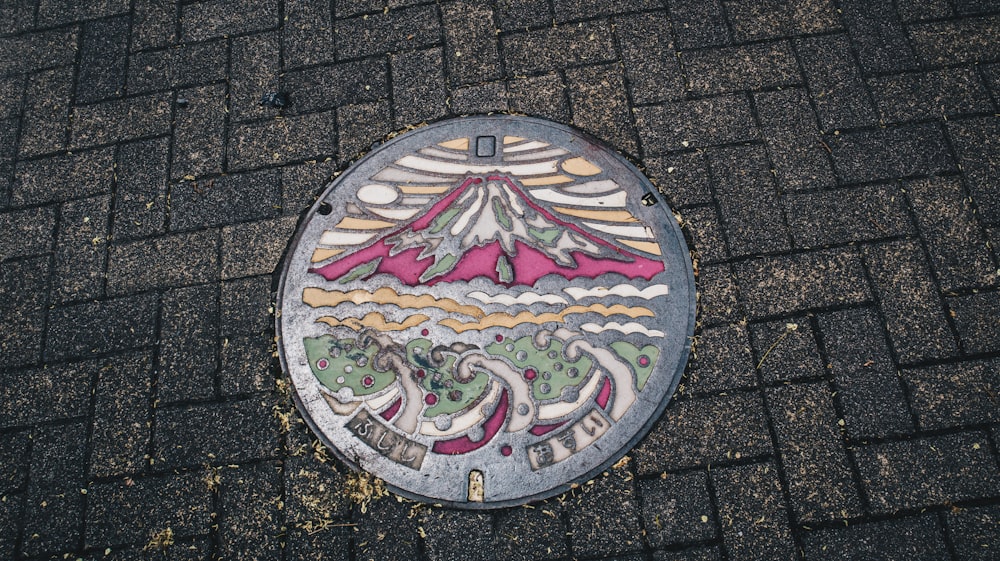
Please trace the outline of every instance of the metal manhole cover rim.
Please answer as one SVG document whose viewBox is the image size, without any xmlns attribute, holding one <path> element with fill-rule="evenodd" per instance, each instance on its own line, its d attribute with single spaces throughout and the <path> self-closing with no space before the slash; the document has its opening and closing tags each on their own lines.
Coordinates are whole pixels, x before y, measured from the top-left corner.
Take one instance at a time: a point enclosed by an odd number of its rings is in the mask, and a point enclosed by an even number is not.
<svg viewBox="0 0 1000 561">
<path fill-rule="evenodd" d="M 566 492 L 606 471 L 634 448 L 650 431 L 659 420 L 675 393 L 690 357 L 691 340 L 695 330 L 696 294 L 694 272 L 687 241 L 670 207 L 645 175 L 629 160 L 603 142 L 570 126 L 536 118 L 504 115 L 488 115 L 447 119 L 404 132 L 382 143 L 357 160 L 351 163 L 335 178 L 326 184 L 317 200 L 302 215 L 283 257 L 275 303 L 275 323 L 278 352 L 283 374 L 291 383 L 292 395 L 299 413 L 315 436 L 334 453 L 336 457 L 354 470 L 369 472 L 383 480 L 392 492 L 417 502 L 443 505 L 465 509 L 482 510 L 511 507 L 550 498 Z M 351 172 L 378 158 L 396 144 L 409 141 L 416 136 L 436 128 L 453 126 L 471 120 L 517 121 L 526 125 L 547 128 L 590 143 L 625 169 L 655 201 L 655 206 L 661 208 L 666 217 L 663 227 L 669 234 L 670 239 L 658 240 L 661 244 L 669 245 L 683 258 L 677 259 L 683 266 L 684 288 L 688 294 L 682 346 L 676 356 L 677 362 L 670 374 L 669 385 L 652 411 L 622 446 L 585 472 L 540 491 L 510 499 L 479 502 L 450 500 L 422 495 L 417 491 L 403 487 L 369 467 L 359 458 L 353 458 L 344 452 L 319 425 L 304 402 L 292 374 L 285 344 L 282 318 L 289 275 L 294 256 L 303 242 L 310 223 L 319 214 L 319 210 L 351 177 Z"/>
</svg>

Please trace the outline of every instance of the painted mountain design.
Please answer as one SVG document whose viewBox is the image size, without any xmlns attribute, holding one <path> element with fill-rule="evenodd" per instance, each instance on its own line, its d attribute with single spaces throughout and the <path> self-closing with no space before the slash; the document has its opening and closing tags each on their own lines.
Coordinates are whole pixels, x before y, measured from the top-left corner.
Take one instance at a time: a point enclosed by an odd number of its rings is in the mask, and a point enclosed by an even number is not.
<svg viewBox="0 0 1000 561">
<path fill-rule="evenodd" d="M 459 282 L 484 277 L 501 286 L 532 285 L 542 277 L 552 274 L 571 280 L 577 278 L 594 278 L 607 273 L 617 273 L 629 279 L 641 278 L 647 281 L 664 269 L 662 262 L 643 257 L 601 239 L 572 224 L 562 221 L 534 203 L 508 177 L 469 178 L 437 203 L 425 214 L 407 226 L 383 236 L 367 247 L 319 268 L 309 269 L 330 281 L 348 282 L 368 279 L 379 274 L 392 275 L 408 286 L 430 286 L 442 282 Z"/>
</svg>

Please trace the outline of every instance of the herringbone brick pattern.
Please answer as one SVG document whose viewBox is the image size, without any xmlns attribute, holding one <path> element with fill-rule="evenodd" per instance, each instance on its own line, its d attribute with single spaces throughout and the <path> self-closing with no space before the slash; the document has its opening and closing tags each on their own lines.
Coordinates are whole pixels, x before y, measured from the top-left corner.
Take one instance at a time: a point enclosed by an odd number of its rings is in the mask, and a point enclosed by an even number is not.
<svg viewBox="0 0 1000 561">
<path fill-rule="evenodd" d="M 0 13 L 0 559 L 577 559 L 660 560 L 825 559 L 988 560 L 1000 556 L 1000 288 L 996 246 L 1000 238 L 1000 5 L 989 0 L 867 1 L 626 0 L 622 1 L 218 0 L 4 0 Z M 318 445 L 295 412 L 274 353 L 272 298 L 275 271 L 299 217 L 339 169 L 394 131 L 450 116 L 495 111 L 524 113 L 576 125 L 628 155 L 657 183 L 684 222 L 697 261 L 700 308 L 695 352 L 679 395 L 626 464 L 565 497 L 523 508 L 473 514 L 381 498 L 361 506 L 359 480 Z M 287 108 L 261 106 L 262 93 L 288 92 Z"/>
</svg>

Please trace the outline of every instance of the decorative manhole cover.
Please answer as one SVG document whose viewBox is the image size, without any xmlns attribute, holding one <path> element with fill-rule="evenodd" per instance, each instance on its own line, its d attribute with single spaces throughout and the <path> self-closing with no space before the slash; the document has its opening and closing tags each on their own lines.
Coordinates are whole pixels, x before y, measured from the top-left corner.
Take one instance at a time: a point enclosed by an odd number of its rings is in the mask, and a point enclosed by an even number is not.
<svg viewBox="0 0 1000 561">
<path fill-rule="evenodd" d="M 278 329 L 283 363 L 293 382 L 299 409 L 312 427 L 347 463 L 378 475 L 401 494 L 423 501 L 473 508 L 509 506 L 553 495 L 609 466 L 646 433 L 671 397 L 686 363 L 694 319 L 694 280 L 686 246 L 675 220 L 647 180 L 621 157 L 568 127 L 530 118 L 499 116 L 456 119 L 421 128 L 393 139 L 357 163 L 330 185 L 300 227 L 286 261 L 279 293 Z"/>
</svg>

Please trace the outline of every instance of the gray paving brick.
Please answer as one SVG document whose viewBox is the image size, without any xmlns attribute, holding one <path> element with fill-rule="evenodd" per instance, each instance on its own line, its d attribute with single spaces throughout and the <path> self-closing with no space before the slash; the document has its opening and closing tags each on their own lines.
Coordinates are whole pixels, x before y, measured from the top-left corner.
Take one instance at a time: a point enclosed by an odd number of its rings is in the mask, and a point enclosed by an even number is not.
<svg viewBox="0 0 1000 561">
<path fill-rule="evenodd" d="M 111 247 L 108 260 L 107 289 L 110 294 L 117 295 L 145 291 L 158 288 L 197 284 L 217 279 L 219 267 L 217 251 L 218 233 L 212 230 L 170 235 L 147 240 L 129 242 Z"/>
<path fill-rule="evenodd" d="M 18 257 L 42 254 L 50 251 L 53 246 L 55 225 L 55 211 L 53 207 L 38 207 L 19 211 L 13 211 L 0 214 L 0 261 Z"/>
<path fill-rule="evenodd" d="M 322 163 L 308 163 L 292 166 L 286 166 L 281 169 L 282 210 L 284 216 L 296 216 L 309 207 L 316 199 L 333 177 L 333 168 L 330 162 Z M 354 138 L 357 143 L 361 143 L 357 135 L 345 134 L 344 139 Z M 377 138 L 373 137 L 366 139 L 370 144 Z M 354 152 L 356 154 L 362 150 L 359 145 Z M 389 125 L 385 125 L 387 132 Z"/>
<path fill-rule="evenodd" d="M 133 54 L 129 62 L 128 82 L 129 94 L 135 94 L 200 84 L 221 80 L 226 77 L 227 48 L 225 40 L 219 40 L 202 43 L 188 44 L 152 51 L 146 51 Z M 187 97 L 181 94 L 177 97 Z"/>
<path fill-rule="evenodd" d="M 6 496 L 9 491 L 21 489 L 25 486 L 30 469 L 30 456 L 28 452 L 31 438 L 28 430 L 18 432 L 7 432 L 0 436 L 0 493 Z M 13 538 L 9 544 L 13 548 Z M 0 503 L 5 502 L 0 499 Z"/>
<path fill-rule="evenodd" d="M 17 150 L 17 135 L 19 119 L 8 119 L 0 120 L 0 162 L 9 162 L 13 160 Z"/>
<path fill-rule="evenodd" d="M 229 99 L 229 110 L 234 121 L 241 121 L 276 115 L 278 110 L 262 106 L 260 102 L 262 95 L 267 92 L 277 92 L 279 87 L 280 59 L 280 40 L 277 34 L 272 31 L 258 34 L 236 38 L 231 41 L 231 71 L 229 77 L 230 86 Z M 293 96 L 292 103 L 296 101 Z"/>
<path fill-rule="evenodd" d="M 681 551 L 654 551 L 651 558 L 655 561 L 718 561 L 723 558 L 717 546 L 711 546 L 709 547 L 702 547 L 688 548 Z"/>
<path fill-rule="evenodd" d="M 689 91 L 698 96 L 726 93 L 735 91 L 764 89 L 795 84 L 801 82 L 794 54 L 789 43 L 785 40 L 744 46 L 702 50 L 686 53 L 680 58 L 688 77 Z"/>
<path fill-rule="evenodd" d="M 986 247 L 986 242 L 972 209 L 968 202 L 960 181 L 956 178 L 933 178 L 925 180 L 915 181 L 906 183 L 906 190 L 914 210 L 920 229 L 929 251 L 932 265 L 943 290 L 947 291 L 961 287 L 986 285 L 995 283 L 997 279 L 997 270 Z"/>
<path fill-rule="evenodd" d="M 1000 533 L 996 532 L 996 528 L 1000 525 L 1000 507 L 994 505 L 976 508 L 960 509 L 950 512 L 946 516 L 946 522 L 948 533 L 956 553 L 959 558 L 971 561 L 988 561 L 1000 547 Z"/>
<path fill-rule="evenodd" d="M 778 442 L 778 448 L 796 521 L 800 523 L 851 518 L 862 514 L 861 501 L 852 479 L 851 468 L 839 429 L 829 386 L 823 382 L 774 388 L 767 392 L 767 401 Z"/>
<path fill-rule="evenodd" d="M 631 89 L 632 100 L 639 104 L 681 100 L 684 96 L 684 80 L 671 37 L 670 20 L 662 13 L 646 13 L 615 18 L 614 23 L 614 32 L 617 37 L 622 60 Z"/>
<path fill-rule="evenodd" d="M 497 553 L 497 558 L 515 561 L 533 561 L 537 559 L 553 559 L 567 556 L 566 529 L 562 523 L 562 515 L 563 508 L 557 501 L 552 504 L 546 503 L 543 508 L 527 509 L 505 509 L 496 511 L 495 518 L 496 531 L 493 547 Z"/>
<path fill-rule="evenodd" d="M 827 245 L 911 235 L 914 231 L 907 209 L 905 192 L 896 184 L 883 184 L 821 192 L 787 195 L 783 200 L 791 234 L 796 247 L 813 248 Z"/>
<path fill-rule="evenodd" d="M 995 495 L 1000 491 L 1000 472 L 987 444 L 985 432 L 970 431 L 955 434 L 859 447 L 854 452 L 862 482 L 869 497 L 872 510 L 877 513 L 890 513 L 900 510 L 947 504 L 975 497 Z"/>
<path fill-rule="evenodd" d="M 559 74 L 547 74 L 534 77 L 517 78 L 508 82 L 508 93 L 510 110 L 561 122 L 568 122 L 570 117 L 566 88 Z"/>
<path fill-rule="evenodd" d="M 919 58 L 925 65 L 932 66 L 952 64 L 994 61 L 1000 57 L 1000 43 L 996 39 L 996 28 L 1000 16 L 995 15 L 915 25 L 909 28 L 909 37 Z"/>
<path fill-rule="evenodd" d="M 114 18 L 89 22 L 83 26 L 80 51 L 80 70 L 76 84 L 74 101 L 80 104 L 93 102 L 121 95 L 125 84 L 126 70 L 126 56 L 128 45 L 129 22 L 127 16 L 119 16 Z"/>
<path fill-rule="evenodd" d="M 712 202 L 711 180 L 707 156 L 702 151 L 669 154 L 655 157 L 647 157 L 644 161 L 646 166 L 645 173 L 668 199 L 673 208 Z"/>
<path fill-rule="evenodd" d="M 577 555 L 617 555 L 642 549 L 642 541 L 640 537 L 640 511 L 634 488 L 635 482 L 631 475 L 620 470 L 612 470 L 607 476 L 598 478 L 593 486 L 577 492 L 575 497 L 569 501 L 567 511 L 573 552 Z"/>
<path fill-rule="evenodd" d="M 735 389 L 755 387 L 757 383 L 746 327 L 736 324 L 703 329 L 698 336 L 696 356 L 690 361 L 687 371 L 688 377 L 687 388 L 694 392 L 714 392 Z"/>
<path fill-rule="evenodd" d="M 88 303 L 54 309 L 49 314 L 46 338 L 46 359 L 56 360 L 141 347 L 153 343 L 156 303 L 155 295 L 146 295 Z"/>
<path fill-rule="evenodd" d="M 392 82 L 392 100 L 396 126 L 400 127 L 434 119 L 443 116 L 446 112 L 446 93 L 444 85 L 444 62 L 441 47 L 426 50 L 409 52 L 390 55 Z"/>
<path fill-rule="evenodd" d="M 700 273 L 698 279 L 698 285 L 700 289 L 699 310 L 700 321 L 705 325 L 713 325 L 728 322 L 733 322 L 745 316 L 739 301 L 739 296 L 736 282 L 729 265 L 725 264 L 700 267 Z"/>
<path fill-rule="evenodd" d="M 160 313 L 160 343 L 157 378 L 158 382 L 157 398 L 164 403 L 206 398 L 214 395 L 214 380 L 219 361 L 216 340 L 219 327 L 219 305 L 214 284 L 170 290 L 163 296 Z"/>
<path fill-rule="evenodd" d="M 107 253 L 107 238 L 110 202 L 110 196 L 101 196 L 63 203 L 60 210 L 60 224 L 53 273 L 52 293 L 51 302 L 58 303 L 75 300 L 93 299 L 102 296 Z"/>
<path fill-rule="evenodd" d="M 730 42 L 730 36 L 726 24 L 721 0 L 698 1 L 694 0 L 674 0 L 669 3 L 670 14 L 679 49 L 685 50 L 726 44 Z"/>
<path fill-rule="evenodd" d="M 451 510 L 438 513 L 425 513 L 420 523 L 427 535 L 424 541 L 428 558 L 433 561 L 487 561 L 494 558 L 490 540 L 492 517 L 489 513 L 484 513 L 456 510 Z"/>
<path fill-rule="evenodd" d="M 143 540 L 143 544 L 112 548 L 110 553 L 105 555 L 103 550 L 98 550 L 90 556 L 84 557 L 84 561 L 130 561 L 138 559 L 145 561 L 150 561 L 159 557 L 167 557 L 173 561 L 199 561 L 210 558 L 216 546 L 206 535 L 186 536 L 174 536 L 177 538 L 172 545 L 163 547 L 152 546 L 146 547 L 156 536 L 162 536 L 155 531 L 149 531 L 150 538 Z"/>
<path fill-rule="evenodd" d="M 0 373 L 3 384 L 0 388 L 0 427 L 24 426 L 51 421 L 81 417 L 88 414 L 91 390 L 91 378 L 105 363 L 98 361 L 90 361 L 42 367 L 19 371 L 6 370 Z M 13 367 L 13 362 L 4 364 Z"/>
<path fill-rule="evenodd" d="M 293 217 L 280 218 L 225 227 L 222 231 L 222 260 L 221 277 L 226 279 L 272 273 L 277 266 L 284 250 L 295 229 L 297 219 Z"/>
<path fill-rule="evenodd" d="M 1000 343 L 995 335 L 1000 332 L 1000 319 L 995 312 L 1000 304 L 1000 293 L 994 292 L 983 292 L 963 296 L 947 298 L 946 302 L 950 310 L 964 350 L 969 353 L 995 352 L 1000 347 Z"/>
<path fill-rule="evenodd" d="M 370 149 L 389 134 L 394 128 L 389 104 L 384 100 L 375 102 L 341 106 L 337 110 L 338 139 L 337 158 L 340 162 L 350 161 Z M 325 185 L 330 176 L 330 171 L 324 166 L 312 165 L 307 174 L 314 182 L 306 188 L 311 189 L 310 200 L 318 194 L 316 191 Z M 285 189 L 285 197 L 293 193 L 287 188 L 291 185 L 285 182 L 286 175 L 283 175 L 283 185 Z M 286 202 L 286 211 L 290 208 Z"/>
<path fill-rule="evenodd" d="M 32 434 L 31 475 L 24 512 L 24 542 L 21 548 L 25 555 L 38 555 L 44 552 L 70 550 L 76 547 L 80 533 L 79 521 L 83 511 L 84 465 L 86 438 L 86 427 L 81 424 L 37 428 Z"/>
<path fill-rule="evenodd" d="M 271 300 L 271 282 L 269 274 L 256 277 L 249 277 L 226 281 L 221 284 L 219 300 L 220 326 L 220 334 L 258 334 L 267 331 L 273 323 L 273 316 L 268 310 Z"/>
<path fill-rule="evenodd" d="M 941 526 L 933 515 L 924 515 L 916 518 L 906 518 L 854 525 L 806 533 L 803 537 L 805 558 L 820 560 L 851 559 L 865 559 L 875 561 L 888 561 L 898 559 L 933 561 L 950 559 Z"/>
<path fill-rule="evenodd" d="M 24 98 L 25 78 L 19 75 L 0 78 L 0 98 L 4 99 L 5 103 L 0 108 L 0 118 L 4 119 L 16 117 L 20 115 L 22 110 L 22 102 Z"/>
<path fill-rule="evenodd" d="M 370 519 L 374 521 L 393 520 L 393 524 L 361 524 L 354 536 L 354 545 L 357 559 L 412 559 L 419 558 L 421 545 L 418 530 L 419 518 L 411 515 L 412 505 L 389 498 L 375 501 L 367 507 Z"/>
<path fill-rule="evenodd" d="M 287 539 L 288 555 L 296 559 L 311 561 L 349 561 L 353 535 L 348 528 L 334 526 L 310 533 L 303 528 L 293 528 Z M 384 548 L 373 548 L 380 553 Z"/>
<path fill-rule="evenodd" d="M 29 30 L 34 24 L 35 9 L 37 0 L 12 0 L 14 1 L 4 3 L 0 8 L 0 34 L 7 35 Z M 11 542 L 11 548 L 13 548 L 13 542 Z"/>
<path fill-rule="evenodd" d="M 226 106 L 226 87 L 222 84 L 208 86 L 178 91 L 178 99 L 187 99 L 190 103 L 185 107 L 181 107 L 176 110 L 172 152 L 171 173 L 175 180 L 187 176 L 199 177 L 222 172 L 225 142 Z"/>
<path fill-rule="evenodd" d="M 1000 96 L 1000 63 L 993 63 L 995 64 L 982 65 L 978 67 L 981 71 L 986 85 L 993 93 L 994 97 L 994 101 L 996 101 L 997 96 Z"/>
<path fill-rule="evenodd" d="M 752 140 L 758 137 L 746 95 L 736 94 L 639 108 L 635 109 L 636 123 L 646 155 L 659 155 L 671 151 Z"/>
<path fill-rule="evenodd" d="M 716 522 L 709 495 L 707 473 L 699 471 L 681 474 L 664 474 L 660 477 L 640 481 L 639 486 L 642 498 L 642 515 L 647 537 L 651 546 L 657 548 L 688 542 L 717 540 Z"/>
<path fill-rule="evenodd" d="M 0 501 L 0 554 L 8 558 L 15 558 L 15 554 L 18 535 L 18 529 L 23 519 L 22 507 L 23 499 L 21 495 L 3 495 L 3 501 Z"/>
<path fill-rule="evenodd" d="M 912 420 L 897 370 L 890 355 L 879 320 L 874 311 L 866 308 L 821 314 L 818 318 L 830 371 L 836 388 L 836 399 L 843 414 L 847 434 L 853 439 L 872 438 L 912 432 Z"/>
<path fill-rule="evenodd" d="M 74 62 L 79 34 L 77 27 L 35 32 L 17 36 L 0 38 L 0 75 L 6 75 L 26 72 L 70 64 Z"/>
<path fill-rule="evenodd" d="M 800 89 L 792 89 L 756 94 L 753 99 L 761 122 L 762 134 L 771 160 L 774 164 L 778 184 L 782 192 L 828 187 L 835 183 L 831 162 L 824 150 L 815 114 L 812 109 L 805 91 Z"/>
<path fill-rule="evenodd" d="M 1000 411 L 997 407 L 996 397 L 1000 392 L 1000 377 L 997 361 L 979 360 L 902 370 L 902 376 L 906 383 L 920 429 L 932 429 L 958 427 L 979 424 L 1000 423 Z"/>
<path fill-rule="evenodd" d="M 655 425 L 647 437 L 629 454 L 635 462 L 636 469 L 640 474 L 659 473 L 680 468 L 711 465 L 714 471 L 715 465 L 728 459 L 749 458 L 772 454 L 772 450 L 762 402 L 755 394 L 734 394 L 729 396 L 701 399 L 692 399 L 674 402 L 667 409 L 659 423 Z M 671 454 L 663 454 L 662 450 L 671 450 Z"/>
<path fill-rule="evenodd" d="M 637 143 L 635 130 L 630 121 L 630 114 L 623 73 L 620 65 L 602 65 L 570 69 L 566 71 L 570 102 L 574 125 L 594 135 L 612 145 L 618 152 L 637 154 Z"/>
<path fill-rule="evenodd" d="M 783 497 L 777 471 L 772 464 L 753 464 L 739 467 L 712 469 L 712 476 L 717 498 L 724 543 L 729 554 L 738 558 L 760 557 L 770 559 L 797 559 L 789 525 L 787 510 Z"/>
<path fill-rule="evenodd" d="M 86 541 L 88 546 L 134 542 L 147 543 L 153 536 L 169 527 L 177 537 L 208 533 L 212 519 L 211 514 L 212 504 L 205 473 L 196 472 L 113 481 L 91 485 L 88 493 Z M 159 508 L 151 509 L 150 504 L 157 504 Z"/>
<path fill-rule="evenodd" d="M 596 16 L 606 16 L 646 10 L 662 9 L 662 3 L 654 0 L 625 0 L 613 2 L 580 3 L 573 0 L 553 0 L 555 19 L 557 23 L 573 20 L 592 18 Z"/>
<path fill-rule="evenodd" d="M 281 537 L 276 531 L 280 531 L 283 505 L 280 465 L 270 462 L 249 466 L 227 469 L 223 472 L 219 493 L 222 516 L 219 530 L 220 554 L 227 558 L 239 559 L 258 558 L 281 558 Z"/>
<path fill-rule="evenodd" d="M 185 181 L 171 186 L 171 230 L 185 230 L 222 225 L 274 216 L 280 212 L 280 197 L 279 174 L 275 169 L 256 172 L 223 176 L 214 179 L 198 181 Z"/>
<path fill-rule="evenodd" d="M 709 162 L 730 251 L 733 256 L 741 256 L 786 250 L 791 247 L 787 228 L 778 197 L 766 151 L 761 146 L 737 147 L 716 149 L 709 152 Z"/>
<path fill-rule="evenodd" d="M 134 238 L 163 233 L 165 229 L 168 176 L 168 156 L 169 144 L 168 139 L 164 138 L 119 145 L 116 163 L 117 187 L 115 194 L 112 235 L 115 240 L 122 241 Z"/>
<path fill-rule="evenodd" d="M 447 78 L 451 85 L 478 83 L 500 78 L 499 58 L 496 28 L 493 18 L 493 11 L 491 7 L 464 0 L 447 3 L 441 6 L 441 11 L 445 35 L 445 43 L 444 50 L 449 72 Z"/>
<path fill-rule="evenodd" d="M 221 340 L 219 382 L 220 390 L 223 395 L 238 395 L 258 391 L 265 391 L 273 387 L 274 383 L 273 375 L 270 371 L 272 336 L 260 333 L 251 335 L 230 335 Z"/>
<path fill-rule="evenodd" d="M 897 11 L 902 22 L 906 23 L 910 23 L 918 21 L 945 18 L 954 14 L 950 3 L 946 0 L 902 0 L 897 3 Z"/>
<path fill-rule="evenodd" d="M 863 302 L 870 299 L 870 292 L 865 282 L 860 260 L 852 250 L 822 250 L 794 255 L 774 257 L 763 257 L 737 264 L 734 268 L 748 313 L 752 317 L 763 317 L 780 314 L 787 314 L 807 309 Z"/>
<path fill-rule="evenodd" d="M 131 46 L 132 50 L 141 50 L 169 45 L 177 41 L 177 22 L 180 8 L 178 3 L 167 0 L 135 0 L 133 10 Z"/>
<path fill-rule="evenodd" d="M 459 115 L 480 114 L 509 111 L 506 86 L 504 82 L 485 82 L 487 83 L 459 87 L 452 90 L 448 103 L 451 113 Z"/>
<path fill-rule="evenodd" d="M 14 166 L 10 164 L 0 164 L 0 209 L 5 209 L 10 206 L 12 185 L 12 179 Z"/>
<path fill-rule="evenodd" d="M 328 0 L 289 0 L 284 3 L 284 24 L 282 31 L 283 55 L 286 69 L 331 62 L 335 59 L 335 48 L 331 4 Z"/>
<path fill-rule="evenodd" d="M 441 26 L 436 7 L 427 5 L 393 10 L 379 14 L 349 19 L 339 19 L 334 22 L 338 58 L 342 60 L 362 57 L 376 54 L 395 53 L 405 49 L 412 49 L 425 47 L 441 42 Z"/>
<path fill-rule="evenodd" d="M 386 8 L 395 9 L 422 3 L 422 0 L 334 0 L 334 13 L 339 18 L 349 17 L 367 12 L 377 12 L 382 11 Z"/>
<path fill-rule="evenodd" d="M 49 258 L 44 257 L 0 264 L 0 287 L 4 296 L 0 301 L 0 325 L 5 326 L 0 332 L 0 364 L 10 367 L 37 362 L 40 356 L 47 298 Z"/>
<path fill-rule="evenodd" d="M 945 139 L 939 127 L 935 124 L 930 123 L 867 131 L 852 132 L 828 137 L 828 143 L 832 150 L 835 166 L 841 179 L 846 182 L 874 181 L 883 179 L 936 174 L 952 171 L 955 167 L 949 155 Z"/>
<path fill-rule="evenodd" d="M 876 123 L 877 115 L 867 94 L 857 66 L 852 55 L 848 38 L 844 35 L 839 34 L 802 39 L 795 41 L 795 48 L 805 72 L 810 95 L 816 107 L 822 131 L 844 128 L 871 125 Z"/>
<path fill-rule="evenodd" d="M 815 0 L 797 3 L 793 5 L 777 0 L 725 0 L 724 4 L 733 32 L 734 39 L 738 42 L 745 42 L 794 35 L 820 33 L 840 29 L 840 23 L 834 3 L 830 0 Z"/>
<path fill-rule="evenodd" d="M 757 369 L 765 382 L 779 382 L 807 378 L 818 378 L 825 373 L 818 351 L 815 335 L 808 317 L 798 317 L 787 320 L 756 324 L 751 327 L 751 334 L 757 358 Z"/>
<path fill-rule="evenodd" d="M 884 3 L 866 2 L 859 0 L 843 0 L 840 4 L 842 17 L 851 35 L 862 67 L 866 73 L 897 72 L 913 69 L 917 66 L 917 61 L 907 39 L 905 31 L 898 19 L 896 12 L 891 5 Z"/>
<path fill-rule="evenodd" d="M 272 404 L 260 397 L 252 397 L 244 400 L 202 404 L 170 409 L 161 408 L 157 412 L 157 421 L 154 433 L 154 444 L 157 455 L 157 463 L 171 467 L 198 465 L 206 463 L 238 463 L 248 460 L 272 457 L 276 453 L 279 440 L 271 409 Z"/>
<path fill-rule="evenodd" d="M 58 68 L 30 75 L 27 82 L 18 155 L 22 157 L 48 153 L 63 149 L 66 144 L 69 121 L 69 107 L 72 90 L 72 71 L 68 68 Z"/>
<path fill-rule="evenodd" d="M 989 223 L 1000 223 L 1000 167 L 997 163 L 1000 159 L 1000 123 L 996 118 L 987 117 L 983 118 L 951 122 L 947 125 L 948 133 L 957 153 L 959 163 L 973 199 L 978 209 L 980 219 Z"/>
<path fill-rule="evenodd" d="M 279 165 L 295 161 L 320 158 L 331 155 L 336 144 L 336 135 L 333 111 L 270 120 L 252 124 L 248 124 L 230 128 L 228 146 L 229 165 L 232 170 L 241 170 L 271 165 Z"/>
<path fill-rule="evenodd" d="M 541 4 L 532 0 L 497 0 L 494 11 L 498 27 L 507 30 L 526 30 L 530 27 L 537 27 L 551 24 L 554 18 L 550 3 Z"/>
<path fill-rule="evenodd" d="M 54 26 L 81 20 L 94 19 L 127 12 L 129 8 L 129 2 L 122 0 L 91 0 L 78 2 L 63 0 L 40 0 L 38 6 L 38 25 L 43 26 Z"/>
<path fill-rule="evenodd" d="M 289 458 L 284 474 L 284 482 L 287 505 L 290 513 L 289 522 L 297 526 L 304 526 L 311 522 L 317 525 L 324 520 L 328 521 L 344 517 L 350 514 L 351 504 L 345 492 L 344 476 L 331 469 L 330 466 L 318 461 L 311 453 L 307 455 Z M 373 504 L 390 501 L 379 501 Z"/>
<path fill-rule="evenodd" d="M 956 0 L 955 4 L 957 13 L 960 15 L 971 15 L 992 12 L 996 11 L 996 6 L 987 0 Z"/>
<path fill-rule="evenodd" d="M 389 96 L 389 70 L 386 58 L 367 58 L 323 67 L 288 73 L 283 78 L 284 87 L 291 95 L 292 103 L 288 113 L 308 112 L 331 109 L 340 106 L 375 101 Z"/>
<path fill-rule="evenodd" d="M 161 134 L 169 130 L 171 115 L 171 103 L 170 96 L 165 94 L 155 94 L 146 96 L 104 102 L 92 105 L 76 107 L 72 113 L 73 130 L 69 146 L 74 150 L 91 146 Z"/>
<path fill-rule="evenodd" d="M 148 353 L 112 358 L 99 372 L 95 393 L 95 407 L 92 424 L 92 448 L 89 471 L 91 477 L 101 477 L 138 472 L 143 469 L 149 438 L 149 415 L 152 378 L 152 356 Z"/>
<path fill-rule="evenodd" d="M 728 259 L 729 255 L 725 236 L 717 213 L 713 207 L 699 207 L 685 210 L 682 215 L 684 224 L 691 236 L 694 248 L 697 252 L 700 263 L 708 264 L 715 263 Z"/>
<path fill-rule="evenodd" d="M 908 363 L 934 358 L 953 356 L 957 351 L 938 299 L 938 294 L 919 246 L 912 242 L 897 242 L 866 248 L 863 253 L 877 293 L 881 309 L 886 321 L 888 332 L 901 362 Z"/>
<path fill-rule="evenodd" d="M 510 34 L 501 38 L 500 49 L 503 54 L 508 74 L 515 76 L 550 71 L 575 65 L 611 62 L 615 57 L 612 33 L 608 22 L 599 21 L 570 26 L 563 26 Z"/>
<path fill-rule="evenodd" d="M 197 41 L 222 36 L 235 35 L 277 28 L 279 24 L 278 3 L 273 1 L 255 2 L 248 0 L 211 0 L 201 3 L 181 6 L 181 37 L 187 41 Z"/>
<path fill-rule="evenodd" d="M 898 122 L 956 115 L 966 113 L 984 113 L 992 111 L 989 94 L 973 68 L 954 68 L 922 73 L 904 74 L 868 79 L 882 119 L 887 122 Z"/>
</svg>

